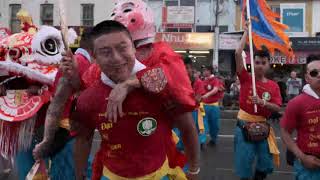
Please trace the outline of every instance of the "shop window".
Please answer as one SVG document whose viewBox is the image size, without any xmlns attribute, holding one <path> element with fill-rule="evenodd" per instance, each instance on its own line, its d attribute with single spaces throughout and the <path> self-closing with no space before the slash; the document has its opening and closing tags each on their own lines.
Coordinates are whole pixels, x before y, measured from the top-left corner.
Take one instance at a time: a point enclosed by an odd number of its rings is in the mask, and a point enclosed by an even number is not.
<svg viewBox="0 0 320 180">
<path fill-rule="evenodd" d="M 177 28 L 168 28 L 167 27 L 166 32 L 179 32 L 179 29 Z"/>
<path fill-rule="evenodd" d="M 21 28 L 20 26 L 20 22 L 18 18 L 17 19 L 17 14 L 21 8 L 21 4 L 11 4 L 9 5 L 10 9 L 10 26 L 12 33 L 15 33 L 20 32 Z"/>
<path fill-rule="evenodd" d="M 197 27 L 196 25 L 196 32 L 214 32 L 214 27 L 202 25 L 198 25 Z"/>
<path fill-rule="evenodd" d="M 180 0 L 180 6 L 195 6 L 195 0 Z"/>
<path fill-rule="evenodd" d="M 166 6 L 178 6 L 179 5 L 179 1 L 177 0 L 164 0 Z"/>
<path fill-rule="evenodd" d="M 81 19 L 83 27 L 84 26 L 93 26 L 94 24 L 94 4 L 81 4 L 82 8 L 82 15 Z"/>
<path fill-rule="evenodd" d="M 53 19 L 54 5 L 52 4 L 41 4 L 40 9 L 41 24 L 44 25 L 48 25 L 53 26 Z"/>
<path fill-rule="evenodd" d="M 192 28 L 180 28 L 180 31 L 178 32 L 192 32 Z"/>
</svg>

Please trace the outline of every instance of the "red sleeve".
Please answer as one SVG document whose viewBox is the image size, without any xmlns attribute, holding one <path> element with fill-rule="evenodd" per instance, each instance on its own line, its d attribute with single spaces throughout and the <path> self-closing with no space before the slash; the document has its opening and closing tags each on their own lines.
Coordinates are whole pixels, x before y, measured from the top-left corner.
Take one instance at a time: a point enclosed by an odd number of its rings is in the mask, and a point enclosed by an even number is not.
<svg viewBox="0 0 320 180">
<path fill-rule="evenodd" d="M 300 110 L 299 109 L 300 106 L 299 105 L 294 102 L 296 101 L 290 101 L 287 106 L 284 114 L 280 122 L 280 126 L 285 129 L 291 132 L 295 129 L 296 129 L 298 123 L 297 122 L 299 118 L 299 114 L 298 114 Z"/>
<path fill-rule="evenodd" d="M 245 68 L 244 67 L 240 73 L 238 73 L 239 81 L 240 79 L 240 84 L 243 84 L 249 81 L 251 81 L 251 77 L 249 73 L 247 72 Z"/>
<path fill-rule="evenodd" d="M 196 79 L 198 80 L 195 80 L 194 85 L 194 90 L 196 95 L 204 95 L 205 93 L 204 84 L 203 86 L 203 81 L 200 80 L 200 79 Z"/>
<path fill-rule="evenodd" d="M 159 58 L 157 63 L 137 73 L 137 77 L 140 81 L 145 90 L 154 94 L 158 95 L 167 101 L 164 102 L 168 102 L 168 107 L 173 105 L 176 107 L 174 111 L 177 113 L 191 112 L 195 109 L 196 103 L 194 97 L 194 93 L 192 88 L 191 83 L 184 65 L 183 61 L 179 55 L 175 55 L 163 53 Z"/>
<path fill-rule="evenodd" d="M 89 87 L 95 82 L 100 79 L 101 72 L 100 68 L 97 64 L 93 64 L 86 70 L 88 71 L 84 72 L 81 78 L 82 84 L 82 89 L 85 89 Z"/>
<path fill-rule="evenodd" d="M 82 77 L 82 76 L 86 70 L 90 67 L 90 63 L 89 60 L 87 60 L 84 56 L 80 54 L 76 54 L 75 57 L 77 61 L 78 65 L 79 76 Z"/>
</svg>

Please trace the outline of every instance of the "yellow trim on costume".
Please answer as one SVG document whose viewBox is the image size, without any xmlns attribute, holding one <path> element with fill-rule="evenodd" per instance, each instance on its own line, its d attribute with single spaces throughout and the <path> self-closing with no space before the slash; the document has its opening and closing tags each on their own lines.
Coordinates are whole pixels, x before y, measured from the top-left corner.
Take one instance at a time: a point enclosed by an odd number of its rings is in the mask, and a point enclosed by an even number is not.
<svg viewBox="0 0 320 180">
<path fill-rule="evenodd" d="M 238 113 L 238 119 L 250 122 L 262 122 L 266 121 L 266 118 L 262 116 L 253 115 L 248 113 L 241 109 L 240 109 Z"/>
<path fill-rule="evenodd" d="M 168 176 L 171 178 L 169 179 L 180 180 L 187 180 L 186 176 L 182 169 L 180 167 L 176 167 L 175 169 L 170 168 L 169 166 L 168 159 L 166 159 L 163 165 L 159 169 L 152 173 L 141 177 L 135 178 L 128 178 L 119 176 L 110 171 L 107 167 L 104 166 L 103 171 L 103 176 L 107 177 L 108 179 L 115 180 L 159 180 L 166 176 Z"/>
<path fill-rule="evenodd" d="M 216 102 L 212 103 L 204 103 L 205 105 L 214 106 L 219 106 L 219 102 Z"/>
<path fill-rule="evenodd" d="M 197 112 L 198 117 L 197 121 L 198 119 L 198 122 L 199 131 L 202 135 L 205 131 L 205 130 L 203 118 L 205 115 L 204 103 L 201 102 L 199 107 L 198 110 L 198 114 Z"/>
<path fill-rule="evenodd" d="M 72 129 L 71 128 L 69 120 L 69 118 L 67 118 L 60 120 L 59 125 L 59 126 L 68 130 Z"/>
<path fill-rule="evenodd" d="M 172 137 L 175 144 L 179 144 L 178 143 L 180 139 L 174 131 L 172 129 Z"/>
<path fill-rule="evenodd" d="M 280 152 L 277 146 L 276 138 L 275 133 L 272 127 L 270 127 L 270 131 L 269 135 L 267 139 L 269 147 L 269 150 L 270 152 L 273 156 L 273 160 L 275 165 L 279 167 L 280 165 Z M 262 116 L 253 115 L 248 113 L 241 109 L 240 110 L 238 114 L 238 119 L 248 122 L 265 122 L 266 120 L 266 118 Z"/>
</svg>

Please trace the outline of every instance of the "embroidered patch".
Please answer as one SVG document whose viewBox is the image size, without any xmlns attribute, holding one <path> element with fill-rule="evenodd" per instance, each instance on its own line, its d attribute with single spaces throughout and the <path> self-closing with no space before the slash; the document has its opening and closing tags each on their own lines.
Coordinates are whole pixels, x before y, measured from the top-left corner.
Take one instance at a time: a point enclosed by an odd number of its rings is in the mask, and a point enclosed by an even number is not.
<svg viewBox="0 0 320 180">
<path fill-rule="evenodd" d="M 262 98 L 266 101 L 270 101 L 271 99 L 271 94 L 269 92 L 265 92 L 262 94 Z"/>
<path fill-rule="evenodd" d="M 141 79 L 141 82 L 144 88 L 154 93 L 158 93 L 162 91 L 166 86 L 168 82 L 162 69 L 160 68 L 157 68 L 153 69 L 146 71 L 143 75 Z"/>
<path fill-rule="evenodd" d="M 140 135 L 144 136 L 148 136 L 152 135 L 155 131 L 157 127 L 157 123 L 156 119 L 150 117 L 146 117 L 148 118 L 145 118 L 139 121 L 137 125 L 137 131 L 138 131 Z"/>
</svg>

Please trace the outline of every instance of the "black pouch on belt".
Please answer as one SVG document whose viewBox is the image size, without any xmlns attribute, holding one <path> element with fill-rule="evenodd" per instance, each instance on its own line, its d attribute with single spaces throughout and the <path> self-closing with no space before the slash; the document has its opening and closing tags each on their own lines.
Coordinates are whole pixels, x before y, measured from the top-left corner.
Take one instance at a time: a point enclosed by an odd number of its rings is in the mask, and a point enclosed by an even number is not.
<svg viewBox="0 0 320 180">
<path fill-rule="evenodd" d="M 270 133 L 270 124 L 267 122 L 249 122 L 241 123 L 239 120 L 237 123 L 237 126 L 241 128 L 244 134 L 246 141 L 252 142 L 256 142 L 261 141 L 267 139 Z"/>
</svg>

